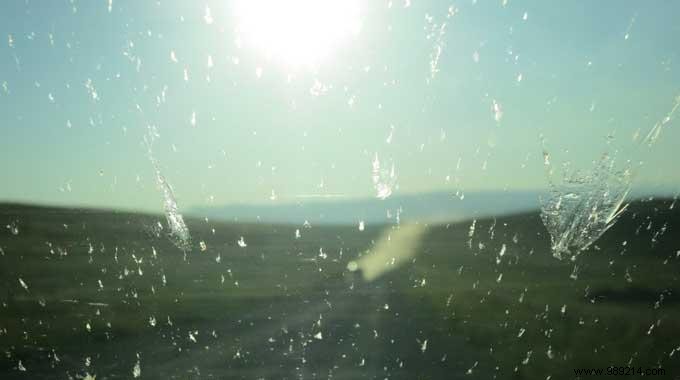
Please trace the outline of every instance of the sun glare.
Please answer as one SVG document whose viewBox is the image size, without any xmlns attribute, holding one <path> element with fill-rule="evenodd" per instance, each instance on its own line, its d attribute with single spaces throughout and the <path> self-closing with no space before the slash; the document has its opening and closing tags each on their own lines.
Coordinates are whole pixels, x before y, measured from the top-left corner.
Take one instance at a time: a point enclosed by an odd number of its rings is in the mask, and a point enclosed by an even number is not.
<svg viewBox="0 0 680 380">
<path fill-rule="evenodd" d="M 357 35 L 360 29 L 359 0 L 238 0 L 235 4 L 235 12 L 237 27 L 237 37 L 242 46 L 255 48 L 270 59 L 294 66 L 316 66 L 329 58 L 334 51 Z"/>
</svg>

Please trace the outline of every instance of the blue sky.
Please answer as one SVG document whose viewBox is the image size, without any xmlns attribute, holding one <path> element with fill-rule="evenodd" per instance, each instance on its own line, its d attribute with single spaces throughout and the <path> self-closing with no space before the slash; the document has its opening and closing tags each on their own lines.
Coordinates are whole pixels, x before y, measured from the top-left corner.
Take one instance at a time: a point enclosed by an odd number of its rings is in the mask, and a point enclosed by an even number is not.
<svg viewBox="0 0 680 380">
<path fill-rule="evenodd" d="M 274 191 L 277 202 L 299 201 L 309 196 L 335 195 L 349 198 L 374 197 L 370 166 L 377 152 L 383 164 L 395 166 L 397 193 L 543 189 L 546 185 L 540 135 L 556 160 L 586 168 L 606 150 L 618 150 L 619 160 L 645 161 L 636 173 L 635 188 L 666 193 L 680 191 L 680 173 L 676 166 L 680 127 L 674 119 L 665 125 L 659 140 L 651 149 L 632 141 L 637 129 L 643 135 L 672 109 L 680 92 L 680 26 L 674 18 L 680 11 L 677 2 L 621 1 L 617 2 L 473 1 L 448 2 L 436 1 L 362 1 L 358 2 L 361 30 L 333 48 L 323 62 L 295 67 L 248 44 L 249 38 L 236 31 L 240 21 L 231 2 L 129 1 L 113 0 L 110 12 L 107 1 L 8 1 L 0 5 L 0 160 L 0 199 L 5 200 L 160 211 L 162 202 L 143 140 L 150 124 L 159 130 L 154 152 L 182 207 L 234 203 L 267 203 Z M 442 50 L 432 77 L 431 62 L 438 45 Z M 503 112 L 495 121 L 494 100 Z M 214 20 L 206 23 L 206 7 Z"/>
</svg>

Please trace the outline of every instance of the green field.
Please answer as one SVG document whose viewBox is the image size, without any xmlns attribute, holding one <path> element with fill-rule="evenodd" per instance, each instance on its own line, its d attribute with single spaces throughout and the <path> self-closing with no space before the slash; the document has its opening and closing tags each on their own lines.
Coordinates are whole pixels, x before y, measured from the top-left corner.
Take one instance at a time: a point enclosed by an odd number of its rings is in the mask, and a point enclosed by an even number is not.
<svg viewBox="0 0 680 380">
<path fill-rule="evenodd" d="M 471 222 L 426 226 L 412 258 L 369 283 L 346 267 L 350 261 L 369 255 L 381 239 L 399 233 L 400 226 L 327 226 L 236 224 L 188 219 L 194 248 L 184 256 L 156 226 L 164 216 L 13 205 L 0 205 L 0 301 L 0 379 L 79 379 L 89 374 L 97 379 L 134 378 L 136 366 L 142 379 L 571 379 L 577 367 L 629 366 L 665 369 L 667 378 L 680 377 L 680 299 L 678 277 L 680 266 L 680 214 L 670 201 L 635 201 L 615 226 L 573 263 L 552 258 L 549 239 L 537 212 L 475 221 L 475 236 L 469 237 Z M 236 244 L 243 236 L 247 247 Z M 504 244 L 505 254 L 497 260 Z"/>
</svg>

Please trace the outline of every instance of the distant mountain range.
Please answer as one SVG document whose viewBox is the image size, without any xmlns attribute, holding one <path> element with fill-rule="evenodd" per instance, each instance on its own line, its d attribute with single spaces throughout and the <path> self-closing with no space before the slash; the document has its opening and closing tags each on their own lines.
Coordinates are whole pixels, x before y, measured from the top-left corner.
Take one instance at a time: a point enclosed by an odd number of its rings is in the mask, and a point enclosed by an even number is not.
<svg viewBox="0 0 680 380">
<path fill-rule="evenodd" d="M 275 201 L 265 204 L 237 204 L 221 206 L 193 208 L 185 213 L 189 216 L 229 221 L 303 224 L 306 220 L 311 224 L 358 224 L 362 221 L 366 223 L 396 223 L 398 216 L 400 221 L 417 222 L 428 222 L 457 221 L 476 217 L 495 216 L 539 209 L 539 191 L 485 191 L 468 193 L 460 197 L 452 193 L 441 192 L 409 195 L 396 195 L 383 200 L 375 198 L 333 200 L 329 201 L 318 200 L 289 203 L 279 203 Z"/>
</svg>

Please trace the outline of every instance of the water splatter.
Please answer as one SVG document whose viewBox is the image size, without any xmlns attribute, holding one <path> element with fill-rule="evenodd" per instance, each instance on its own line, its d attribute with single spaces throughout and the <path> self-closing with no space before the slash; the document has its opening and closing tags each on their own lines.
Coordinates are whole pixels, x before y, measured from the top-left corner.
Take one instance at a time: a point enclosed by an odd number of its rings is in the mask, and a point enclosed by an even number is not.
<svg viewBox="0 0 680 380">
<path fill-rule="evenodd" d="M 206 5 L 205 10 L 204 19 L 205 23 L 209 25 L 213 23 L 214 19 L 212 15 L 211 10 L 208 5 Z"/>
<path fill-rule="evenodd" d="M 500 122 L 503 116 L 503 112 L 502 107 L 494 98 L 492 101 L 492 110 L 494 114 L 494 119 L 496 122 Z"/>
<path fill-rule="evenodd" d="M 418 339 L 416 339 L 417 343 L 420 345 L 420 349 L 422 353 L 425 353 L 426 349 L 427 351 L 428 339 L 426 339 L 423 341 L 422 342 Z"/>
<path fill-rule="evenodd" d="M 247 247 L 247 245 L 243 236 L 241 236 L 237 243 L 239 247 L 243 248 Z"/>
<path fill-rule="evenodd" d="M 654 145 L 659 138 L 663 128 L 672 121 L 673 117 L 676 112 L 680 107 L 680 95 L 675 98 L 675 104 L 663 119 L 655 124 L 650 130 L 642 142 L 650 147 Z"/>
<path fill-rule="evenodd" d="M 506 244 L 502 244 L 502 246 L 496 258 L 496 264 L 500 264 L 501 261 L 506 252 L 507 246 L 506 248 Z"/>
<path fill-rule="evenodd" d="M 88 78 L 85 83 L 85 87 L 90 95 L 93 101 L 95 101 L 99 100 L 99 96 L 93 84 L 91 79 Z"/>
<path fill-rule="evenodd" d="M 19 234 L 19 228 L 16 221 L 13 221 L 13 222 L 7 225 L 6 226 L 7 229 L 9 229 L 11 234 L 16 236 L 17 235 Z"/>
<path fill-rule="evenodd" d="M 24 288 L 27 292 L 29 291 L 28 286 L 22 278 L 18 278 L 19 282 L 23 289 Z"/>
<path fill-rule="evenodd" d="M 425 15 L 426 25 L 425 29 L 427 33 L 425 39 L 433 41 L 433 49 L 430 55 L 430 76 L 427 81 L 429 82 L 434 79 L 439 70 L 439 61 L 445 45 L 444 38 L 445 37 L 448 20 L 458 12 L 457 8 L 453 6 L 449 6 L 445 19 L 446 20 L 441 23 L 434 22 L 434 17 L 428 14 Z"/>
<path fill-rule="evenodd" d="M 163 194 L 164 204 L 164 210 L 167 222 L 170 229 L 169 237 L 173 244 L 185 252 L 191 251 L 191 239 L 189 231 L 180 212 L 171 186 L 161 172 L 160 165 L 156 158 L 154 157 L 152 148 L 154 140 L 159 136 L 154 126 L 150 126 L 149 131 L 145 139 L 148 151 L 147 150 L 148 157 L 152 164 L 155 172 L 156 180 L 158 186 Z"/>
<path fill-rule="evenodd" d="M 637 14 L 632 17 L 626 30 L 624 36 L 624 40 L 628 40 L 630 36 L 630 32 L 635 23 L 637 15 Z"/>
<path fill-rule="evenodd" d="M 372 180 L 374 189 L 376 193 L 376 197 L 383 200 L 387 198 L 391 195 L 396 182 L 394 163 L 389 170 L 381 169 L 381 165 L 378 154 L 376 152 L 372 164 Z"/>
<path fill-rule="evenodd" d="M 615 166 L 615 159 L 605 152 L 590 171 L 585 173 L 577 171 L 564 174 L 557 184 L 551 178 L 553 171 L 549 169 L 549 178 L 550 192 L 547 197 L 541 199 L 541 218 L 551 237 L 553 256 L 559 259 L 568 258 L 574 260 L 580 253 L 588 248 L 614 224 L 626 207 L 624 200 L 629 192 L 632 178 L 630 170 L 616 171 Z M 550 167 L 549 163 L 545 166 Z"/>
<path fill-rule="evenodd" d="M 139 378 L 141 375 L 141 366 L 139 358 L 139 354 L 137 354 L 137 361 L 132 370 L 133 378 Z"/>
<path fill-rule="evenodd" d="M 386 143 L 389 144 L 391 144 L 393 138 L 394 126 L 392 125 L 390 125 L 390 130 L 389 134 L 386 139 Z"/>
</svg>

